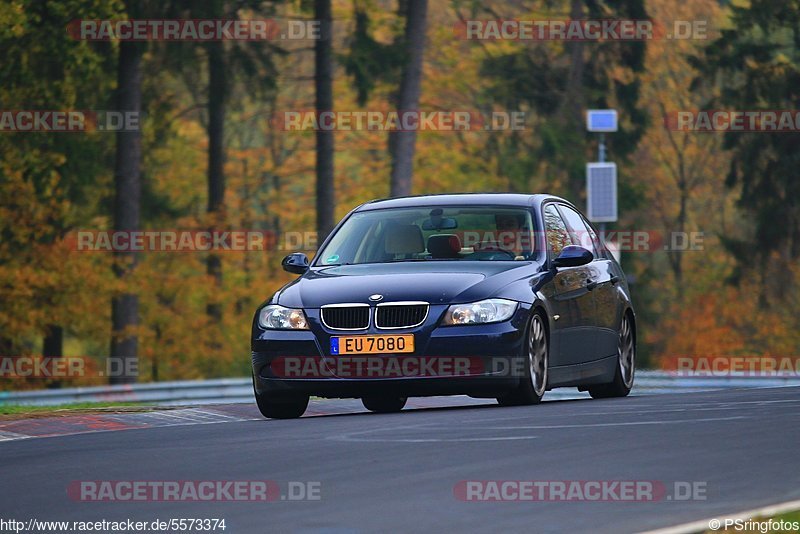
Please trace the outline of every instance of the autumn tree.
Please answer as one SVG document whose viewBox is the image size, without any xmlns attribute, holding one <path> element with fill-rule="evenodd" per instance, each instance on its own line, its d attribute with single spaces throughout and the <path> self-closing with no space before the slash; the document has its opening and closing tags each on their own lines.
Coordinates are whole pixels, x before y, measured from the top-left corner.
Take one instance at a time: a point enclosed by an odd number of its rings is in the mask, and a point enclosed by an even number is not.
<svg viewBox="0 0 800 534">
<path fill-rule="evenodd" d="M 724 186 L 719 169 L 728 163 L 722 149 L 720 136 L 694 132 L 683 132 L 670 129 L 667 118 L 679 110 L 692 110 L 701 108 L 714 94 L 711 87 L 692 89 L 693 79 L 699 74 L 690 63 L 691 56 L 701 50 L 706 42 L 702 40 L 681 39 L 677 40 L 658 40 L 650 43 L 647 52 L 647 63 L 652 66 L 641 76 L 641 102 L 646 107 L 651 125 L 643 137 L 634 158 L 634 174 L 647 177 L 647 185 L 640 188 L 649 209 L 647 219 L 651 226 L 650 231 L 661 230 L 665 236 L 673 232 L 680 236 L 689 231 L 705 231 L 711 236 L 710 227 L 719 228 L 712 215 L 725 210 L 725 195 L 713 195 Z M 647 7 L 654 20 L 663 21 L 673 18 L 680 20 L 704 20 L 714 28 L 723 16 L 715 1 L 697 0 L 677 6 L 662 0 L 651 0 Z M 685 258 L 690 252 L 669 249 L 666 253 L 672 275 L 671 286 L 675 288 L 677 297 L 680 301 L 685 287 L 684 272 Z"/>
<path fill-rule="evenodd" d="M 639 103 L 640 75 L 644 70 L 646 42 L 609 40 L 598 41 L 529 41 L 507 42 L 467 41 L 484 52 L 480 65 L 480 75 L 486 78 L 486 86 L 481 88 L 483 100 L 492 102 L 508 111 L 521 110 L 528 114 L 527 125 L 535 136 L 514 135 L 507 138 L 493 137 L 485 147 L 490 156 L 504 160 L 499 169 L 507 178 L 511 190 L 528 191 L 531 177 L 536 176 L 554 192 L 558 192 L 577 202 L 584 198 L 586 161 L 593 157 L 592 138 L 585 132 L 584 113 L 587 108 L 617 108 L 620 115 L 620 131 L 607 141 L 609 150 L 617 162 L 630 155 L 644 131 L 647 118 Z M 541 6 L 531 3 L 509 5 L 503 2 L 493 2 L 476 6 L 468 4 L 458 8 L 458 19 L 568 19 L 572 17 L 592 19 L 648 19 L 643 0 L 624 0 L 610 4 L 572 0 Z M 622 189 L 622 202 L 626 201 L 626 191 Z"/>
<path fill-rule="evenodd" d="M 113 135 L 106 133 L 4 132 L 0 136 L 0 356 L 42 352 L 50 356 L 62 356 L 65 338 L 107 331 L 108 308 L 97 304 L 107 301 L 100 287 L 104 285 L 102 272 L 94 258 L 71 253 L 65 238 L 70 231 L 87 223 L 104 212 L 104 201 L 110 193 L 110 168 L 113 161 Z M 3 51 L 3 60 L 0 64 L 0 106 L 5 110 L 49 110 L 54 111 L 108 109 L 116 64 L 112 44 L 76 40 L 65 30 L 73 14 L 81 12 L 89 18 L 112 18 L 120 16 L 118 3 L 99 0 L 91 2 L 64 1 L 57 10 L 41 2 L 18 2 L 3 8 L 0 14 L 0 47 Z M 102 335 L 103 355 L 107 355 L 106 335 Z"/>
<path fill-rule="evenodd" d="M 792 266 L 800 256 L 800 155 L 796 149 L 800 144 L 800 133 L 795 130 L 780 132 L 726 132 L 725 148 L 731 151 L 732 157 L 727 178 L 727 185 L 741 189 L 739 204 L 752 220 L 752 232 L 727 237 L 725 243 L 738 261 L 737 280 L 750 273 L 760 278 L 762 307 L 774 299 L 781 300 L 793 283 Z M 721 89 L 718 96 L 706 102 L 709 109 L 724 108 L 739 110 L 794 110 L 800 101 L 800 4 L 773 0 L 755 0 L 746 4 L 731 5 L 731 28 L 722 30 L 720 37 L 710 44 L 695 63 L 704 75 L 697 77 L 697 87 L 717 83 Z"/>
</svg>

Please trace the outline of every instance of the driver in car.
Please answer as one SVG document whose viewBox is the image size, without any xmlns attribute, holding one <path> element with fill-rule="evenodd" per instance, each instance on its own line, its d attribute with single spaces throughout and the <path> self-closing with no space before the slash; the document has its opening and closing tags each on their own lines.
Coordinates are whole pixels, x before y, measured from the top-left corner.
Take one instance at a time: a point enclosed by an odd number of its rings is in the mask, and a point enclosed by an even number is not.
<svg viewBox="0 0 800 534">
<path fill-rule="evenodd" d="M 499 247 L 514 253 L 516 259 L 523 259 L 530 251 L 530 236 L 528 232 L 524 227 L 524 216 L 516 214 L 500 213 L 495 215 L 495 222 L 497 230 L 497 242 Z"/>
</svg>

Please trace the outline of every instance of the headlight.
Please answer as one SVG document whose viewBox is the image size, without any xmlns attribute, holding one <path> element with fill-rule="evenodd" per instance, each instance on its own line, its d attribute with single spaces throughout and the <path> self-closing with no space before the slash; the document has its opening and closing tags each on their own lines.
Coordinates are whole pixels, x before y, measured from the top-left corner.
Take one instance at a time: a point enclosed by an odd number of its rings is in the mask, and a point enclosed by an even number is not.
<svg viewBox="0 0 800 534">
<path fill-rule="evenodd" d="M 443 321 L 443 325 L 454 325 L 477 324 L 491 323 L 503 321 L 509 319 L 513 314 L 517 307 L 517 302 L 503 299 L 489 299 L 473 303 L 453 305 L 448 308 Z"/>
<path fill-rule="evenodd" d="M 306 318 L 302 309 L 292 309 L 277 305 L 268 305 L 260 310 L 258 323 L 262 328 L 271 329 L 300 329 L 307 330 L 308 326 Z"/>
</svg>

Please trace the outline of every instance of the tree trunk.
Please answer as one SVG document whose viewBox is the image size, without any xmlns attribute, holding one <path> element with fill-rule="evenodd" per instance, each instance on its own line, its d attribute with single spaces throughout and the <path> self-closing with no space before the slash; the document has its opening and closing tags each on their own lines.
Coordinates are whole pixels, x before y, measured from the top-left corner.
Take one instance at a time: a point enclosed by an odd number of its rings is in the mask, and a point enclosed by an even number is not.
<svg viewBox="0 0 800 534">
<path fill-rule="evenodd" d="M 208 211 L 213 229 L 218 227 L 225 222 L 224 198 L 225 188 L 224 162 L 225 158 L 224 145 L 224 131 L 225 105 L 227 94 L 227 84 L 223 42 L 208 42 L 209 87 L 208 92 L 208 111 L 209 117 L 207 131 L 209 144 L 208 153 Z M 222 265 L 220 256 L 212 251 L 207 258 L 207 274 L 214 279 L 217 288 L 221 287 L 222 281 Z M 221 305 L 216 300 L 207 304 L 207 313 L 214 321 L 220 321 L 222 314 Z"/>
<path fill-rule="evenodd" d="M 13 358 L 17 356 L 15 353 L 15 345 L 13 339 L 10 337 L 4 336 L 0 334 L 0 359 L 5 358 Z"/>
<path fill-rule="evenodd" d="M 43 339 L 43 347 L 42 356 L 50 358 L 61 358 L 63 355 L 63 327 L 56 325 L 48 325 L 46 329 L 46 334 Z M 53 388 L 58 388 L 62 385 L 57 379 L 50 383 L 48 387 Z"/>
<path fill-rule="evenodd" d="M 681 171 L 682 177 L 679 185 L 680 195 L 680 205 L 678 217 L 678 226 L 677 230 L 683 239 L 685 234 L 688 216 L 687 203 L 690 192 L 687 186 L 687 183 L 684 177 L 684 170 Z M 673 267 L 673 271 L 679 302 L 683 302 L 684 289 L 683 282 L 683 257 L 684 251 L 676 250 L 672 252 L 675 256 Z M 670 235 L 670 243 L 667 244 L 671 247 L 674 240 Z"/>
<path fill-rule="evenodd" d="M 397 99 L 397 112 L 418 111 L 420 98 L 427 15 L 427 0 L 407 0 L 406 23 L 404 39 L 406 58 Z M 416 130 L 409 131 L 394 131 L 389 133 L 389 149 L 391 161 L 390 197 L 410 195 L 412 190 L 412 178 L 416 136 Z"/>
<path fill-rule="evenodd" d="M 564 44 L 570 56 L 570 66 L 564 100 L 562 104 L 562 116 L 566 127 L 570 130 L 574 129 L 579 138 L 584 135 L 584 129 L 583 114 L 585 110 L 584 85 L 584 41 L 570 41 Z M 569 185 L 570 193 L 574 199 L 583 198 L 585 191 L 585 178 L 583 174 L 575 174 L 570 176 Z M 571 0 L 570 16 L 571 20 L 582 20 L 584 11 L 583 0 Z"/>
<path fill-rule="evenodd" d="M 576 123 L 583 134 L 583 130 L 584 94 L 584 43 L 578 40 L 565 42 L 565 46 L 570 56 L 570 66 L 563 105 L 563 111 L 569 123 Z M 570 20 L 583 20 L 583 0 L 571 0 Z"/>
<path fill-rule="evenodd" d="M 316 212 L 317 242 L 320 244 L 330 232 L 334 225 L 335 192 L 334 187 L 334 132 L 318 130 L 316 134 Z M 320 21 L 320 38 L 315 41 L 315 108 L 317 113 L 333 110 L 333 101 L 332 78 L 333 71 L 332 50 L 332 25 L 331 0 L 314 0 L 314 18 Z"/>
<path fill-rule="evenodd" d="M 63 357 L 63 327 L 56 325 L 48 325 L 45 336 L 43 340 L 43 356 L 48 357 Z"/>
<path fill-rule="evenodd" d="M 115 169 L 114 231 L 136 231 L 140 225 L 140 208 L 141 186 L 140 172 L 141 154 L 141 134 L 137 131 L 119 131 L 117 137 Z M 137 380 L 138 356 L 138 336 L 126 330 L 136 327 L 139 323 L 138 298 L 135 292 L 127 292 L 112 298 L 112 335 L 110 355 L 115 359 L 110 368 L 121 371 L 108 379 L 113 384 L 133 383 Z M 140 43 L 121 41 L 119 45 L 118 86 L 118 98 L 117 107 L 119 111 L 141 112 L 141 67 L 142 49 Z M 136 252 L 115 252 L 115 274 L 129 288 L 135 287 L 131 279 L 136 262 Z"/>
</svg>

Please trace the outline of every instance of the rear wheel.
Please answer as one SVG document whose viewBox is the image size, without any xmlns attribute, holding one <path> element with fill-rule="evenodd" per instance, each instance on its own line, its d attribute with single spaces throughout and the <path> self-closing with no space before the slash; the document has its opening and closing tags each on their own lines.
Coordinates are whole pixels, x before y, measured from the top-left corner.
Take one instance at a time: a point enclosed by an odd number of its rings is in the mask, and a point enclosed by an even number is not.
<svg viewBox="0 0 800 534">
<path fill-rule="evenodd" d="M 407 401 L 407 397 L 365 397 L 361 399 L 364 407 L 369 410 L 376 413 L 389 413 L 400 412 L 404 407 Z"/>
<path fill-rule="evenodd" d="M 614 379 L 611 383 L 589 387 L 588 390 L 592 398 L 602 398 L 623 397 L 628 395 L 633 385 L 635 369 L 635 339 L 634 326 L 629 314 L 627 312 L 623 317 L 620 327 L 618 349 L 618 362 Z"/>
<path fill-rule="evenodd" d="M 282 419 L 289 419 L 301 417 L 306 410 L 309 400 L 309 396 L 299 396 L 275 398 L 260 394 L 255 391 L 255 382 L 254 384 L 254 394 L 257 406 L 262 415 L 267 418 Z"/>
<path fill-rule="evenodd" d="M 499 404 L 505 406 L 526 405 L 539 404 L 547 388 L 549 353 L 547 334 L 544 324 L 544 319 L 541 311 L 536 311 L 532 316 L 527 334 L 525 375 L 517 388 L 504 396 L 497 398 Z"/>
</svg>

